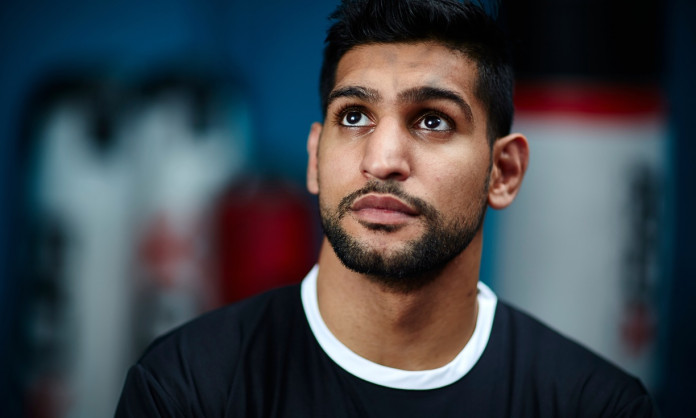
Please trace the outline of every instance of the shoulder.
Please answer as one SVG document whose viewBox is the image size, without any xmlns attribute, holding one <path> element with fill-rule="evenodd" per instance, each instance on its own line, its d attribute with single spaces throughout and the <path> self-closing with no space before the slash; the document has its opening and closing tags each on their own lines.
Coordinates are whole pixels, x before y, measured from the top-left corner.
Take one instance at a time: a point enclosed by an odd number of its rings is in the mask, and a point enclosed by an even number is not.
<svg viewBox="0 0 696 418">
<path fill-rule="evenodd" d="M 148 367 L 154 366 L 171 356 L 193 360 L 210 361 L 218 358 L 217 353 L 224 352 L 228 360 L 246 341 L 254 338 L 259 331 L 273 331 L 280 321 L 294 309 L 301 309 L 299 297 L 299 287 L 296 285 L 273 290 L 253 297 L 206 313 L 156 339 L 148 348 L 140 359 L 139 364 Z"/>
<path fill-rule="evenodd" d="M 118 416 L 127 416 L 132 411 L 157 411 L 151 416 L 215 416 L 215 412 L 225 406 L 243 369 L 250 366 L 244 363 L 254 359 L 268 357 L 269 352 L 281 349 L 270 341 L 288 337 L 292 329 L 289 324 L 303 319 L 298 285 L 271 291 L 213 311 L 203 315 L 155 340 L 129 372 L 121 397 Z"/>
<path fill-rule="evenodd" d="M 585 372 L 589 370 L 606 373 L 620 379 L 631 377 L 618 368 L 580 344 L 567 337 L 526 313 L 503 302 L 498 302 L 495 325 L 503 337 L 511 342 L 515 348 L 514 354 L 521 357 L 525 357 L 532 365 L 560 373 Z"/>
<path fill-rule="evenodd" d="M 497 342 L 511 347 L 507 354 L 515 365 L 514 369 L 519 383 L 535 390 L 537 399 L 541 402 L 558 402 L 583 413 L 579 416 L 616 416 L 623 411 L 639 407 L 652 409 L 650 398 L 641 382 L 618 367 L 576 342 L 554 330 L 531 316 L 505 303 L 499 302 L 494 326 Z M 652 412 L 647 415 L 634 414 L 636 416 L 651 416 Z M 546 396 L 553 393 L 555 397 Z"/>
</svg>

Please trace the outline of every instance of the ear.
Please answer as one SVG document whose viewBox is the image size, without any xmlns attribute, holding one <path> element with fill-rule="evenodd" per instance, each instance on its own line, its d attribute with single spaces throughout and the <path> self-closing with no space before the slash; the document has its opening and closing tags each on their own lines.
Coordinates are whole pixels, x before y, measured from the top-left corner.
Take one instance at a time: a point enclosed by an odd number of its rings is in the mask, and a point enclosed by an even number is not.
<svg viewBox="0 0 696 418">
<path fill-rule="evenodd" d="M 527 168 L 529 156 L 529 146 L 526 138 L 522 135 L 518 133 L 513 133 L 504 137 L 497 139 L 493 146 L 492 153 L 492 166 L 491 175 L 489 183 L 488 202 L 491 207 L 495 209 L 502 209 L 510 205 L 515 198 L 520 188 L 525 173 Z"/>
<path fill-rule="evenodd" d="M 318 169 L 318 150 L 319 140 L 322 129 L 322 124 L 318 122 L 314 122 L 311 127 L 307 142 L 308 161 L 307 170 L 307 188 L 310 193 L 315 194 L 319 194 Z"/>
</svg>

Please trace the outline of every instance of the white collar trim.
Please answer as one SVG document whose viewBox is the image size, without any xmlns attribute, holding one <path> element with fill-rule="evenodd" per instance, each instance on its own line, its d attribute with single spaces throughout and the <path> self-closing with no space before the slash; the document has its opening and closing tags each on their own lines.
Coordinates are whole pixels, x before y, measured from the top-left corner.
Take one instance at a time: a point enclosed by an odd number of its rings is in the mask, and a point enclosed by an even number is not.
<svg viewBox="0 0 696 418">
<path fill-rule="evenodd" d="M 459 354 L 449 363 L 437 369 L 418 371 L 409 371 L 384 366 L 363 358 L 349 349 L 333 335 L 324 322 L 319 311 L 316 284 L 319 265 L 315 265 L 302 282 L 301 289 L 302 304 L 310 327 L 319 344 L 329 357 L 342 368 L 357 377 L 375 384 L 397 389 L 418 390 L 436 389 L 453 383 L 465 376 L 478 361 L 486 347 L 490 336 L 497 302 L 497 298 L 491 289 L 481 282 L 478 283 L 478 312 L 475 330 L 469 341 Z"/>
</svg>

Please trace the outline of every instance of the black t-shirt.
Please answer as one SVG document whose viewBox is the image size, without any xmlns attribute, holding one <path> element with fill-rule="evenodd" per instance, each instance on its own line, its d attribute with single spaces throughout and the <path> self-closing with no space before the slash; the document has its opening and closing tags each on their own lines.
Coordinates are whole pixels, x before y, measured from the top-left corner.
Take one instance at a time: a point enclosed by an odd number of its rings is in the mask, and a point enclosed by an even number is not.
<svg viewBox="0 0 696 418">
<path fill-rule="evenodd" d="M 451 384 L 429 390 L 406 390 L 387 387 L 359 378 L 340 367 L 320 346 L 308 323 L 301 299 L 299 285 L 270 292 L 207 314 L 155 341 L 139 361 L 129 372 L 116 413 L 116 417 L 400 417 L 487 417 L 534 417 L 650 417 L 658 416 L 650 399 L 640 382 L 577 344 L 556 333 L 532 318 L 501 302 L 497 302 L 489 337 L 480 357 L 465 375 Z"/>
</svg>

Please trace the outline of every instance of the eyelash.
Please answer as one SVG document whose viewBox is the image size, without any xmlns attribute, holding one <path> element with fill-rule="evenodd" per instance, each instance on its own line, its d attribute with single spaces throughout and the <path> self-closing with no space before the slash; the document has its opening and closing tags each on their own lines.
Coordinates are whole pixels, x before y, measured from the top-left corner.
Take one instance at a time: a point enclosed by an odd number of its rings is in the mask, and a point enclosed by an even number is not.
<svg viewBox="0 0 696 418">
<path fill-rule="evenodd" d="M 337 110 L 334 114 L 334 120 L 337 125 L 343 126 L 341 122 L 346 115 L 348 113 L 352 111 L 360 112 L 364 114 L 369 118 L 369 114 L 364 107 L 352 104 L 345 104 Z"/>
<path fill-rule="evenodd" d="M 436 116 L 444 120 L 450 127 L 452 131 L 456 128 L 455 124 L 452 118 L 451 118 L 446 114 L 440 111 L 433 109 L 426 109 L 425 111 L 421 112 L 419 117 L 416 119 L 416 123 L 420 123 L 425 117 L 431 115 Z"/>
</svg>

